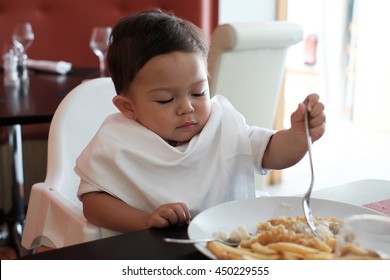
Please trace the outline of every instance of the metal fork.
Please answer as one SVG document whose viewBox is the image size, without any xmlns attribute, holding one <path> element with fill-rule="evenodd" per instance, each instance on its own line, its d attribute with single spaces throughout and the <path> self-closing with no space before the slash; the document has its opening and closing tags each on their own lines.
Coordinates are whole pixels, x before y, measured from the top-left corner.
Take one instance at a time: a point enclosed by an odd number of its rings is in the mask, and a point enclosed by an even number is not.
<svg viewBox="0 0 390 280">
<path fill-rule="evenodd" d="M 167 238 L 163 238 L 163 241 L 170 243 L 189 244 L 201 243 L 205 243 L 215 241 L 223 243 L 229 246 L 236 247 L 240 244 L 240 241 L 234 241 L 229 239 L 225 240 L 223 240 L 216 238 L 195 239 L 185 239 Z"/>
<path fill-rule="evenodd" d="M 310 163 L 311 175 L 311 180 L 309 188 L 305 194 L 304 194 L 302 202 L 304 214 L 310 229 L 311 229 L 312 233 L 317 237 L 319 237 L 319 234 L 314 222 L 314 220 L 310 206 L 310 200 L 311 194 L 314 184 L 314 171 L 313 164 L 311 147 L 312 145 L 312 141 L 310 135 L 309 125 L 310 115 L 310 111 L 308 102 L 306 103 L 305 116 L 305 126 L 306 134 L 308 149 Z"/>
</svg>

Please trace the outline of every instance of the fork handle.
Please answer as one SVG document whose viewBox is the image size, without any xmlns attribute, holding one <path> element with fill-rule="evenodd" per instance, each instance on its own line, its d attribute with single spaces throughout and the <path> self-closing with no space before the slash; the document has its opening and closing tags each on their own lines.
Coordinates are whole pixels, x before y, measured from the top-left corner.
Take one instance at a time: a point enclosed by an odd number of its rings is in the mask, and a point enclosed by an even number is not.
<svg viewBox="0 0 390 280">
<path fill-rule="evenodd" d="M 163 238 L 164 241 L 170 243 L 188 244 L 201 243 L 206 243 L 211 241 L 215 241 L 216 240 L 211 238 L 201 239 L 185 239 L 167 238 Z"/>
</svg>

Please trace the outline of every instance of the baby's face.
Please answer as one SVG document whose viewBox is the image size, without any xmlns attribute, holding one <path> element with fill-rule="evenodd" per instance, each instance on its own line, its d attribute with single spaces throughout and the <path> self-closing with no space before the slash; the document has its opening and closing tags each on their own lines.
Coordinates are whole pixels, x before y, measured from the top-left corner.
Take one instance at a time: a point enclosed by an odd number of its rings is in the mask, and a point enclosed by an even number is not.
<svg viewBox="0 0 390 280">
<path fill-rule="evenodd" d="M 207 67 L 203 59 L 198 55 L 192 53 L 176 52 L 155 57 L 146 63 L 136 76 L 129 90 L 128 95 L 133 108 L 136 120 L 141 124 L 154 132 L 167 141 L 174 141 L 181 142 L 189 140 L 203 129 L 210 115 L 211 106 L 209 92 L 207 73 Z"/>
</svg>

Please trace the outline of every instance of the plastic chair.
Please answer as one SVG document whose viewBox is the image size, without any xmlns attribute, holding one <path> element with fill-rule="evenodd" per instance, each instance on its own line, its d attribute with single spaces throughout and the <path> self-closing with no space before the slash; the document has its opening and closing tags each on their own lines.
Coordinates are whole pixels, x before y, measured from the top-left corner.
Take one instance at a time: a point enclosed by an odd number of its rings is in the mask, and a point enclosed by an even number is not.
<svg viewBox="0 0 390 280">
<path fill-rule="evenodd" d="M 82 204 L 76 196 L 80 178 L 74 173 L 75 160 L 97 131 L 105 117 L 114 112 L 119 112 L 112 102 L 112 99 L 116 94 L 111 78 L 97 78 L 83 83 L 74 88 L 63 100 L 55 112 L 50 128 L 48 143 L 48 159 L 46 177 L 45 181 L 32 186 L 22 238 L 22 246 L 29 250 L 41 246 L 57 248 L 93 240 L 116 234 L 118 233 L 97 226 L 87 221 L 83 214 Z"/>
<path fill-rule="evenodd" d="M 274 22 L 252 22 L 224 24 L 217 27 L 212 34 L 208 66 L 210 78 L 209 82 L 211 95 L 220 94 L 225 96 L 229 99 L 239 112 L 243 114 L 249 124 L 273 129 L 280 87 L 285 68 L 285 59 L 288 48 L 302 40 L 302 28 L 297 24 L 286 22 L 272 21 Z"/>
</svg>

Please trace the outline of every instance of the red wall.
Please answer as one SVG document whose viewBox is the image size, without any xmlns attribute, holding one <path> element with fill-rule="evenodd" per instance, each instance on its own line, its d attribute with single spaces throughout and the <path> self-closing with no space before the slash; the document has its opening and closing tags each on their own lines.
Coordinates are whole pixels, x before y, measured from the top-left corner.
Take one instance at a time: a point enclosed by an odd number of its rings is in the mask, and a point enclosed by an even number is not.
<svg viewBox="0 0 390 280">
<path fill-rule="evenodd" d="M 35 40 L 27 52 L 31 59 L 62 60 L 72 62 L 75 67 L 98 67 L 97 57 L 93 54 L 89 47 L 89 40 L 93 26 L 103 25 L 112 26 L 123 16 L 129 13 L 152 8 L 159 8 L 173 13 L 192 22 L 200 27 L 209 35 L 218 23 L 218 0 L 91 0 L 0 0 L 0 46 L 2 52 L 5 44 L 11 42 L 11 35 L 13 26 L 16 22 L 27 21 L 31 22 L 35 35 Z"/>
</svg>

